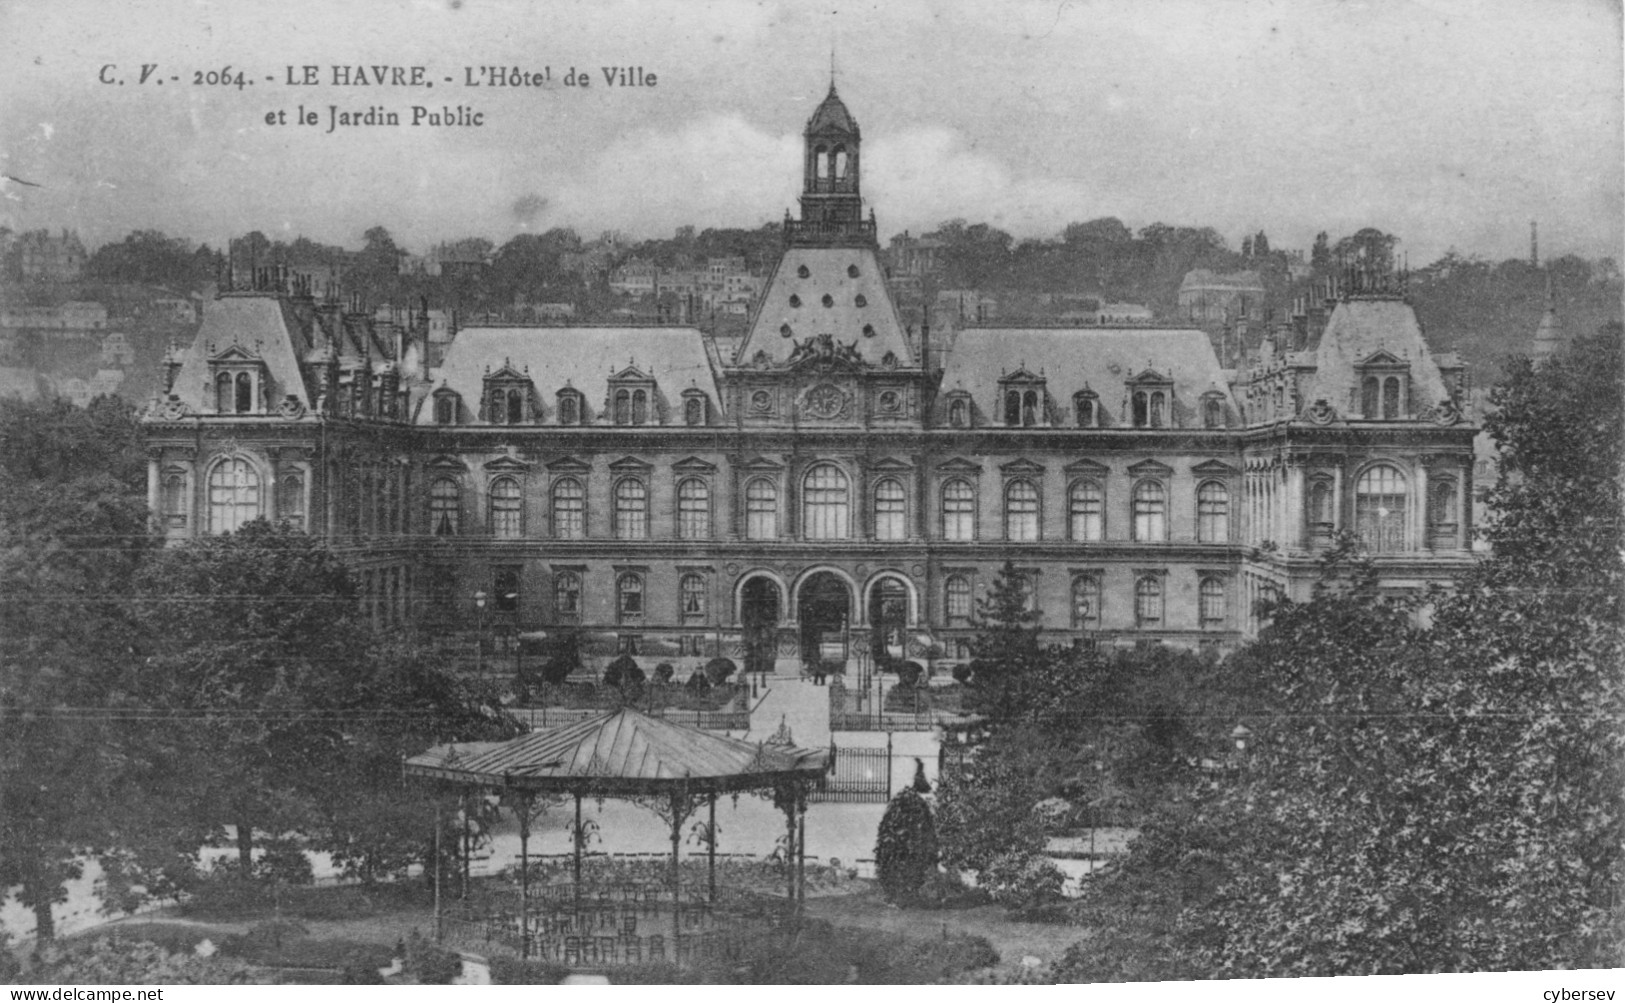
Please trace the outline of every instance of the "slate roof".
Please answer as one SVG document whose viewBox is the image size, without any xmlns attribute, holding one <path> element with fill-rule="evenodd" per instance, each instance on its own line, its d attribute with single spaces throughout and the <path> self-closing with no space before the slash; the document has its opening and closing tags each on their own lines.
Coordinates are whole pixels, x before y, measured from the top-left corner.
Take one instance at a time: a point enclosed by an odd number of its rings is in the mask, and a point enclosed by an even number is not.
<svg viewBox="0 0 1625 1003">
<path fill-rule="evenodd" d="M 545 410 L 544 425 L 556 422 L 555 394 L 567 384 L 583 394 L 590 419 L 604 411 L 610 376 L 632 367 L 655 380 L 658 398 L 671 416 L 682 392 L 692 386 L 707 393 L 715 409 L 722 404 L 701 332 L 691 327 L 469 327 L 463 328 L 449 347 L 442 364 L 430 373 L 434 388 L 445 386 L 460 394 L 465 408 L 475 412 L 483 393 L 485 375 L 508 365 L 516 371 L 528 373 Z M 432 408 L 419 408 L 417 424 L 433 423 Z"/>
<path fill-rule="evenodd" d="M 405 761 L 406 774 L 470 783 L 544 790 L 586 790 L 610 793 L 654 793 L 683 788 L 702 790 L 742 790 L 764 787 L 777 777 L 815 779 L 828 771 L 829 752 L 731 738 L 653 718 L 629 708 L 605 716 L 532 733 L 500 743 L 456 743 L 434 747 Z"/>
<path fill-rule="evenodd" d="M 1356 297 L 1338 302 L 1321 334 L 1315 356 L 1316 374 L 1305 399 L 1307 404 L 1321 398 L 1346 413 L 1358 413 L 1359 383 L 1355 367 L 1383 350 L 1410 364 L 1411 393 L 1417 409 L 1444 401 L 1449 396 L 1411 305 L 1398 298 Z"/>
<path fill-rule="evenodd" d="M 1122 424 L 1127 382 L 1149 371 L 1173 380 L 1175 401 L 1192 410 L 1208 391 L 1222 393 L 1229 408 L 1234 406 L 1226 379 L 1207 335 L 1200 330 L 1134 327 L 1040 328 L 971 327 L 960 330 L 943 355 L 944 374 L 937 407 L 945 410 L 950 393 L 966 390 L 984 417 L 997 414 L 999 379 L 1021 368 L 1045 378 L 1048 395 L 1062 413 L 1060 423 L 1071 424 L 1072 394 L 1087 388 L 1096 393 L 1110 425 Z"/>
<path fill-rule="evenodd" d="M 832 82 L 827 96 L 815 110 L 806 127 L 806 134 L 811 135 L 817 132 L 833 129 L 858 134 L 858 127 L 845 105 L 840 99 Z"/>
<path fill-rule="evenodd" d="M 215 404 L 208 360 L 236 344 L 264 361 L 272 405 L 291 394 L 307 407 L 313 406 L 298 361 L 311 348 L 290 302 L 272 294 L 257 295 L 228 295 L 205 303 L 202 326 L 191 346 L 181 352 L 182 366 L 172 391 L 195 412 L 213 413 Z"/>
<path fill-rule="evenodd" d="M 870 365 L 879 366 L 888 352 L 895 354 L 899 367 L 908 368 L 918 364 L 890 294 L 876 253 L 871 247 L 791 247 L 787 249 L 770 277 L 747 336 L 738 351 L 734 365 L 750 365 L 757 352 L 764 351 L 773 364 L 784 364 L 796 348 L 796 343 L 827 332 L 840 344 L 856 343 L 858 354 Z M 866 326 L 874 331 L 869 336 L 863 332 Z"/>
</svg>

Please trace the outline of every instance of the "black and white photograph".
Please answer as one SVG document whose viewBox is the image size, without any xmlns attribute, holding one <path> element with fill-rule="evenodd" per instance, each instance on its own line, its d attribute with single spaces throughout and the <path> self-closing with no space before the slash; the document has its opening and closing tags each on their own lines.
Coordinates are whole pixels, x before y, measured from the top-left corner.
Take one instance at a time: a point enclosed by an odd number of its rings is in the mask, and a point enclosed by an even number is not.
<svg viewBox="0 0 1625 1003">
<path fill-rule="evenodd" d="M 1612 1001 L 1625 973 L 1625 427 L 1625 11 L 1618 0 L 895 0 L 356 0 L 0 0 L 0 978 L 18 999 L 210 1000 L 190 985 L 1101 985 L 1107 994 L 1476 995 L 1549 1003 Z"/>
</svg>

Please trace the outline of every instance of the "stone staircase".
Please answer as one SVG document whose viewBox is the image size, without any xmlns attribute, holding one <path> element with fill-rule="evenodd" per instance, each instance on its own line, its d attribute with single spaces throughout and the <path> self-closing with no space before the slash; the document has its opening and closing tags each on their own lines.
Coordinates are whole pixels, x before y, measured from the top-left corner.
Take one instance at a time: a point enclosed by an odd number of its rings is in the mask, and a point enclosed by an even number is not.
<svg viewBox="0 0 1625 1003">
<path fill-rule="evenodd" d="M 828 688 L 791 676 L 769 675 L 768 690 L 753 709 L 751 717 L 751 730 L 746 737 L 753 741 L 766 740 L 775 734 L 782 723 L 789 728 L 795 744 L 807 748 L 826 747 L 830 741 L 828 702 Z"/>
</svg>

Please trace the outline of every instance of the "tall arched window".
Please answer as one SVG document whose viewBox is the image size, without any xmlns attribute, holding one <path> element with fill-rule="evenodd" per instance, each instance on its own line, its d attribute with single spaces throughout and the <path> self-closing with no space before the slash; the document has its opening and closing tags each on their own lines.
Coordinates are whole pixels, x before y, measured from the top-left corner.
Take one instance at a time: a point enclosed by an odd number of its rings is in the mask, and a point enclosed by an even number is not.
<svg viewBox="0 0 1625 1003">
<path fill-rule="evenodd" d="M 1036 391 L 1028 390 L 1023 394 L 1022 415 L 1021 425 L 1029 427 L 1036 425 L 1039 419 L 1040 405 L 1039 397 Z"/>
<path fill-rule="evenodd" d="M 970 580 L 961 575 L 952 575 L 945 580 L 945 605 L 947 621 L 950 626 L 964 626 L 970 623 L 972 612 L 972 599 Z"/>
<path fill-rule="evenodd" d="M 438 477 L 430 485 L 430 523 L 434 536 L 453 536 L 458 534 L 460 518 L 460 489 L 457 481 L 450 477 Z"/>
<path fill-rule="evenodd" d="M 186 526 L 186 474 L 176 469 L 165 474 L 162 483 L 160 497 L 160 509 L 166 526 L 179 528 Z"/>
<path fill-rule="evenodd" d="M 1318 478 L 1310 483 L 1309 494 L 1308 517 L 1313 535 L 1318 539 L 1330 539 L 1333 529 L 1334 520 L 1333 499 L 1333 484 L 1329 479 Z"/>
<path fill-rule="evenodd" d="M 1097 412 L 1097 399 L 1095 394 L 1081 392 L 1074 396 L 1074 403 L 1078 428 L 1085 428 L 1095 427 L 1098 421 Z"/>
<path fill-rule="evenodd" d="M 1021 422 L 1021 395 L 1019 391 L 1010 390 L 1005 395 L 1004 423 L 1008 426 L 1019 426 Z"/>
<path fill-rule="evenodd" d="M 1036 486 L 1030 481 L 1023 479 L 1010 481 L 1005 490 L 1005 535 L 1007 540 L 1022 542 L 1039 540 L 1039 498 Z"/>
<path fill-rule="evenodd" d="M 641 575 L 629 572 L 621 575 L 617 580 L 617 614 L 619 623 L 641 622 L 644 614 L 644 583 Z"/>
<path fill-rule="evenodd" d="M 499 477 L 491 483 L 490 492 L 491 531 L 493 536 L 500 538 L 519 538 L 522 534 L 522 494 L 518 482 L 510 477 Z"/>
<path fill-rule="evenodd" d="M 949 423 L 951 427 L 961 428 L 969 426 L 968 413 L 968 403 L 962 398 L 956 398 L 949 403 Z"/>
<path fill-rule="evenodd" d="M 510 388 L 506 393 L 506 423 L 510 425 L 518 425 L 523 422 L 524 404 L 523 392 L 517 388 Z"/>
<path fill-rule="evenodd" d="M 1087 479 L 1074 482 L 1069 491 L 1069 524 L 1070 538 L 1075 541 L 1090 542 L 1103 540 L 1103 493 L 1099 482 Z"/>
<path fill-rule="evenodd" d="M 230 373 L 220 373 L 216 379 L 216 412 L 222 414 L 234 413 L 233 379 Z"/>
<path fill-rule="evenodd" d="M 1137 626 L 1144 628 L 1161 626 L 1163 618 L 1163 585 L 1159 575 L 1143 575 L 1135 583 L 1135 610 Z"/>
<path fill-rule="evenodd" d="M 235 409 L 237 413 L 250 413 L 254 410 L 253 403 L 253 383 L 252 378 L 247 372 L 236 374 L 235 383 Z"/>
<path fill-rule="evenodd" d="M 1150 394 L 1150 427 L 1159 428 L 1165 426 L 1165 396 L 1161 391 Z"/>
<path fill-rule="evenodd" d="M 1361 406 L 1362 414 L 1365 418 L 1375 418 L 1379 416 L 1379 407 L 1380 381 L 1376 376 L 1366 376 L 1362 382 Z"/>
<path fill-rule="evenodd" d="M 705 481 L 699 478 L 692 477 L 683 480 L 678 487 L 678 538 L 692 540 L 705 539 L 710 536 L 710 521 L 709 488 Z"/>
<path fill-rule="evenodd" d="M 1197 531 L 1198 541 L 1204 543 L 1228 543 L 1229 516 L 1228 491 L 1224 484 L 1216 481 L 1206 481 L 1199 486 L 1197 494 Z"/>
<path fill-rule="evenodd" d="M 879 540 L 901 540 L 906 538 L 906 496 L 902 484 L 894 478 L 884 478 L 877 483 L 875 489 L 875 537 Z"/>
<path fill-rule="evenodd" d="M 300 472 L 289 472 L 283 474 L 278 481 L 276 499 L 276 507 L 278 519 L 287 522 L 292 528 L 305 530 L 304 477 Z"/>
<path fill-rule="evenodd" d="M 706 617 L 707 605 L 706 582 L 700 574 L 686 574 L 680 580 L 680 608 L 682 619 L 685 624 L 703 623 Z"/>
<path fill-rule="evenodd" d="M 563 393 L 558 396 L 558 420 L 560 425 L 576 425 L 580 420 L 579 398 L 573 393 Z"/>
<path fill-rule="evenodd" d="M 1222 400 L 1215 398 L 1208 398 L 1203 404 L 1203 424 L 1205 428 L 1212 429 L 1223 428 L 1225 424 L 1224 407 Z"/>
<path fill-rule="evenodd" d="M 208 483 L 209 517 L 209 532 L 218 534 L 235 531 L 261 514 L 259 475 L 253 465 L 239 457 L 220 461 L 211 471 Z"/>
<path fill-rule="evenodd" d="M 814 172 L 817 179 L 823 181 L 828 179 L 830 175 L 830 156 L 827 148 L 820 146 L 814 150 Z"/>
<path fill-rule="evenodd" d="M 572 476 L 556 480 L 552 488 L 551 497 L 554 537 L 561 539 L 583 539 L 586 535 L 585 491 L 581 482 Z"/>
<path fill-rule="evenodd" d="M 1219 629 L 1223 627 L 1227 618 L 1227 597 L 1224 579 L 1210 575 L 1201 578 L 1199 585 L 1199 623 L 1203 629 Z"/>
<path fill-rule="evenodd" d="M 1149 426 L 1149 395 L 1144 391 L 1135 391 L 1132 396 L 1132 419 L 1134 427 L 1141 428 Z"/>
<path fill-rule="evenodd" d="M 947 541 L 971 541 L 975 539 L 975 490 L 969 482 L 961 479 L 954 479 L 946 482 L 942 487 L 943 535 Z"/>
<path fill-rule="evenodd" d="M 848 171 L 848 155 L 844 146 L 838 146 L 834 149 L 833 160 L 833 178 L 838 181 L 845 179 Z"/>
<path fill-rule="evenodd" d="M 1132 498 L 1134 526 L 1134 540 L 1142 542 L 1161 542 L 1166 540 L 1166 492 L 1161 482 L 1148 480 L 1135 485 Z"/>
<path fill-rule="evenodd" d="M 1092 574 L 1078 575 L 1072 582 L 1072 628 L 1085 630 L 1098 629 L 1100 622 L 1102 593 L 1099 576 Z"/>
<path fill-rule="evenodd" d="M 1427 519 L 1430 535 L 1430 545 L 1436 547 L 1454 546 L 1458 525 L 1459 511 L 1457 501 L 1457 481 L 1450 477 L 1440 477 L 1430 483 Z"/>
<path fill-rule="evenodd" d="M 849 484 L 846 475 L 834 464 L 822 463 L 809 470 L 803 482 L 803 533 L 807 539 L 845 539 L 848 534 L 849 510 L 848 492 Z"/>
<path fill-rule="evenodd" d="M 777 486 L 768 478 L 758 478 L 749 482 L 746 489 L 746 535 L 748 539 L 765 540 L 777 538 Z"/>
<path fill-rule="evenodd" d="M 1397 419 L 1400 415 L 1400 400 L 1401 382 L 1398 376 L 1391 376 L 1384 379 L 1383 384 L 1383 400 L 1382 404 L 1383 418 L 1388 419 Z"/>
<path fill-rule="evenodd" d="M 690 397 L 685 403 L 685 423 L 690 426 L 699 426 L 705 424 L 705 401 L 697 397 Z"/>
<path fill-rule="evenodd" d="M 579 576 L 572 572 L 559 572 L 554 578 L 554 611 L 562 617 L 569 618 L 579 616 L 581 609 L 581 582 Z"/>
<path fill-rule="evenodd" d="M 642 480 L 628 476 L 617 483 L 614 490 L 614 506 L 613 510 L 614 536 L 618 539 L 646 539 L 648 535 L 647 506 L 647 490 Z"/>
<path fill-rule="evenodd" d="M 629 390 L 623 389 L 616 391 L 614 401 L 614 423 L 618 425 L 630 424 L 631 418 L 631 394 Z"/>
<path fill-rule="evenodd" d="M 1374 552 L 1394 552 L 1405 550 L 1406 482 L 1398 468 L 1384 464 L 1367 469 L 1357 480 L 1355 492 L 1355 529 L 1368 549 Z"/>
<path fill-rule="evenodd" d="M 638 389 L 633 392 L 632 399 L 632 423 L 636 425 L 644 425 L 648 419 L 648 396 L 646 390 Z"/>
<path fill-rule="evenodd" d="M 436 398 L 434 406 L 435 423 L 439 425 L 450 425 L 454 423 L 456 406 L 453 398 L 448 395 L 443 395 Z"/>
</svg>

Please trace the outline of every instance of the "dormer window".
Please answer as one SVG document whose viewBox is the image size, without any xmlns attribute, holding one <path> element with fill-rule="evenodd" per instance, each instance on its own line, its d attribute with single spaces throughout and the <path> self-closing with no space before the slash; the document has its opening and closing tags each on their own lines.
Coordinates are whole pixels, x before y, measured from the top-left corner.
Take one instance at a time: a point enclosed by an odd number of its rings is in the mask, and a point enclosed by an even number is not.
<svg viewBox="0 0 1625 1003">
<path fill-rule="evenodd" d="M 573 389 L 568 388 L 559 391 L 557 395 L 557 412 L 559 425 L 580 425 L 583 421 L 583 411 L 581 395 Z"/>
<path fill-rule="evenodd" d="M 1092 391 L 1084 390 L 1074 395 L 1074 406 L 1078 428 L 1092 428 L 1099 426 L 1099 406 L 1098 397 Z"/>
<path fill-rule="evenodd" d="M 1208 429 L 1217 429 L 1226 427 L 1225 407 L 1223 395 L 1216 392 L 1211 392 L 1204 395 L 1201 402 L 1202 414 L 1202 427 Z"/>
<path fill-rule="evenodd" d="M 970 416 L 969 401 L 965 398 L 961 396 L 950 399 L 948 407 L 948 423 L 951 428 L 968 428 L 970 424 Z"/>
<path fill-rule="evenodd" d="M 1023 368 L 1000 379 L 1001 407 L 1000 411 L 1005 425 L 1011 427 L 1030 427 L 1047 425 L 1046 388 L 1044 378 L 1033 374 Z"/>
<path fill-rule="evenodd" d="M 614 424 L 626 426 L 641 426 L 659 420 L 653 409 L 655 386 L 653 379 L 633 366 L 629 366 L 610 379 L 610 406 Z"/>
<path fill-rule="evenodd" d="M 234 345 L 210 359 L 215 397 L 215 406 L 217 414 L 261 414 L 265 412 L 264 404 L 266 385 L 264 363 L 259 357 L 238 345 Z"/>
<path fill-rule="evenodd" d="M 533 423 L 538 416 L 533 386 L 527 371 L 520 371 L 513 368 L 510 363 L 505 362 L 502 368 L 485 376 L 485 395 L 483 411 L 487 422 L 494 425 L 520 425 Z"/>
<path fill-rule="evenodd" d="M 1356 366 L 1360 389 L 1360 410 L 1363 417 L 1369 420 L 1395 420 L 1405 417 L 1408 411 L 1410 367 L 1408 363 L 1386 351 L 1380 351 Z"/>
<path fill-rule="evenodd" d="M 447 388 L 443 387 L 433 392 L 433 417 L 435 425 L 452 425 L 457 424 L 460 410 L 460 399 L 457 393 Z"/>
<path fill-rule="evenodd" d="M 1173 386 L 1172 379 L 1148 368 L 1129 382 L 1129 390 L 1132 426 L 1138 428 L 1157 428 L 1168 427 L 1172 404 Z"/>
<path fill-rule="evenodd" d="M 702 391 L 692 389 L 684 392 L 684 423 L 689 426 L 696 427 L 708 425 L 709 413 L 708 400 Z"/>
</svg>

